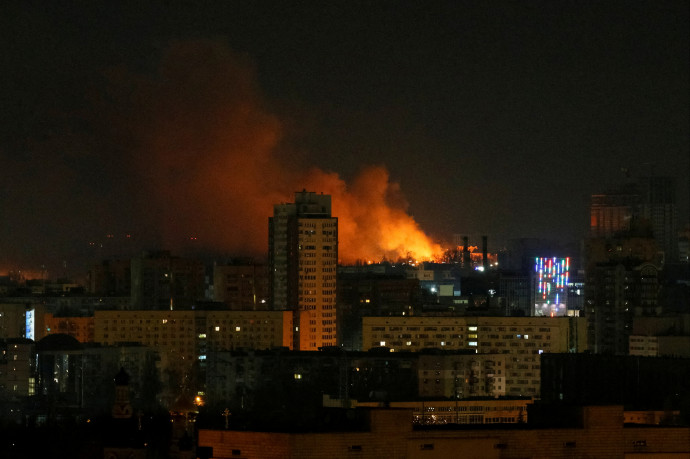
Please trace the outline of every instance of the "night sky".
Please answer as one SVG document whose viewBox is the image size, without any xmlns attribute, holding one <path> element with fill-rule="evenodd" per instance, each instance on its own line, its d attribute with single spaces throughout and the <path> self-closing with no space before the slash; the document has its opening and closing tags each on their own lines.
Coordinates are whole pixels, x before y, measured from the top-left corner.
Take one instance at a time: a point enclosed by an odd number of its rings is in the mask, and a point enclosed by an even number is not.
<svg viewBox="0 0 690 459">
<path fill-rule="evenodd" d="M 0 270 L 48 268 L 52 274 L 84 271 L 87 262 L 150 248 L 260 256 L 266 252 L 266 225 L 274 203 L 285 201 L 302 188 L 333 194 L 336 217 L 357 222 L 357 227 L 341 229 L 341 252 L 363 253 L 347 247 L 356 234 L 378 239 L 393 230 L 374 227 L 388 215 L 398 228 L 409 224 L 439 244 L 451 240 L 453 234 L 488 235 L 490 243 L 518 237 L 542 237 L 574 242 L 586 234 L 588 195 L 613 187 L 631 175 L 671 175 L 677 177 L 681 224 L 687 223 L 690 167 L 690 36 L 687 1 L 530 1 L 492 2 L 310 1 L 136 2 L 3 2 L 0 8 L 1 65 L 0 84 Z"/>
</svg>

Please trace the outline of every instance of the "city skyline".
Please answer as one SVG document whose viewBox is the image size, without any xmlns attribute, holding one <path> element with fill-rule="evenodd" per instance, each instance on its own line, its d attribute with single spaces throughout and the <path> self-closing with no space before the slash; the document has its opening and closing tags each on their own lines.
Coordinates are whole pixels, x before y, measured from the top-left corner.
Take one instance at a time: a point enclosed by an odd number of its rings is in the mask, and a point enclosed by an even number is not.
<svg viewBox="0 0 690 459">
<path fill-rule="evenodd" d="M 439 2 L 424 6 L 409 2 L 332 2 L 302 6 L 275 2 L 210 4 L 204 8 L 151 4 L 137 7 L 97 1 L 88 5 L 3 5 L 2 36 L 9 50 L 1 59 L 6 70 L 0 96 L 5 100 L 1 126 L 0 268 L 71 269 L 109 254 L 97 249 L 110 236 L 126 250 L 149 248 L 192 249 L 252 255 L 266 255 L 266 223 L 275 202 L 286 202 L 301 188 L 331 194 L 343 236 L 350 221 L 363 228 L 379 225 L 367 250 L 376 258 L 384 254 L 383 240 L 398 228 L 432 243 L 449 242 L 454 234 L 487 234 L 491 243 L 509 237 L 541 237 L 573 241 L 586 235 L 589 196 L 617 186 L 630 176 L 674 176 L 678 181 L 679 229 L 687 223 L 689 162 L 688 10 L 684 2 L 547 3 Z M 402 236 L 393 251 L 412 242 Z M 340 251 L 348 255 L 349 246 L 341 242 Z"/>
</svg>

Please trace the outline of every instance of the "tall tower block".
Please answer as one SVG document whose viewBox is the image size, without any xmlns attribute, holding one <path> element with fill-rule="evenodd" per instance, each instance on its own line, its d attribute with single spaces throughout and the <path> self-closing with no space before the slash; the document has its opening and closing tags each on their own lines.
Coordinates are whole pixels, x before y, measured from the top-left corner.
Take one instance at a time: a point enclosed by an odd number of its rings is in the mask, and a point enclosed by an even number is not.
<svg viewBox="0 0 690 459">
<path fill-rule="evenodd" d="M 323 346 L 336 346 L 336 273 L 338 257 L 338 219 L 331 216 L 331 196 L 304 190 L 296 193 L 294 203 L 275 204 L 273 217 L 269 217 L 269 239 L 270 299 L 272 310 L 293 310 L 293 348 L 297 350 L 317 350 Z"/>
</svg>

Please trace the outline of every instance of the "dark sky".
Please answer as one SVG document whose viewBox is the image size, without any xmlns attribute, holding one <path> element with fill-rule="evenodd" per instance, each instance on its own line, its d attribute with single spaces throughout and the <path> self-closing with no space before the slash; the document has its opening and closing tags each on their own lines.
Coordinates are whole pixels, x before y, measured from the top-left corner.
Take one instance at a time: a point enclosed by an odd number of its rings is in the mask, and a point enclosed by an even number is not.
<svg viewBox="0 0 690 459">
<path fill-rule="evenodd" d="M 687 1 L 642 1 L 402 2 L 398 1 L 48 2 L 3 2 L 0 8 L 1 68 L 0 85 L 0 270 L 67 265 L 78 271 L 85 261 L 147 247 L 189 248 L 189 237 L 200 237 L 199 248 L 239 254 L 264 252 L 265 229 L 271 203 L 286 199 L 300 187 L 314 188 L 330 177 L 351 196 L 364 196 L 357 178 L 371 165 L 388 173 L 383 193 L 394 208 L 403 208 L 434 241 L 448 241 L 453 234 L 488 235 L 492 242 L 514 237 L 543 237 L 575 241 L 586 233 L 588 196 L 624 181 L 623 167 L 633 176 L 654 174 L 677 176 L 682 223 L 687 221 L 690 136 L 690 36 Z M 303 173 L 311 167 L 319 168 L 319 178 Z"/>
</svg>

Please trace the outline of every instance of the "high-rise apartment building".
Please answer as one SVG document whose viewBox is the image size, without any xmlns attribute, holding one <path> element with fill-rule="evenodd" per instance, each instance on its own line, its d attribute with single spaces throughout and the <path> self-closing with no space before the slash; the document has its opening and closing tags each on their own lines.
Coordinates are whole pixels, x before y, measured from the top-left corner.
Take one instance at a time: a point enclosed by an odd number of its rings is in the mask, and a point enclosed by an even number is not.
<svg viewBox="0 0 690 459">
<path fill-rule="evenodd" d="M 672 177 L 655 177 L 640 177 L 638 186 L 641 197 L 641 216 L 650 223 L 654 237 L 660 249 L 664 251 L 666 262 L 674 262 L 678 260 L 678 239 L 676 192 L 676 183 Z"/>
<path fill-rule="evenodd" d="M 590 237 L 611 237 L 621 233 L 630 231 L 632 222 L 639 214 L 639 204 L 640 198 L 639 193 L 634 184 L 629 184 L 618 189 L 609 191 L 605 193 L 595 194 L 591 196 L 590 207 Z"/>
<path fill-rule="evenodd" d="M 642 177 L 617 189 L 591 196 L 590 211 L 590 238 L 609 238 L 623 235 L 633 231 L 638 233 L 644 229 L 650 232 L 657 244 L 659 249 L 663 251 L 667 262 L 674 262 L 678 260 L 678 231 L 677 222 L 676 189 L 675 179 L 671 177 L 664 177 L 653 176 Z"/>
<path fill-rule="evenodd" d="M 304 191 L 295 193 L 295 202 L 274 205 L 274 216 L 269 218 L 269 257 L 271 306 L 275 310 L 293 310 L 294 338 L 294 350 L 317 350 L 321 347 L 336 345 L 336 272 L 338 257 L 338 219 L 331 216 L 331 196 Z"/>
</svg>

